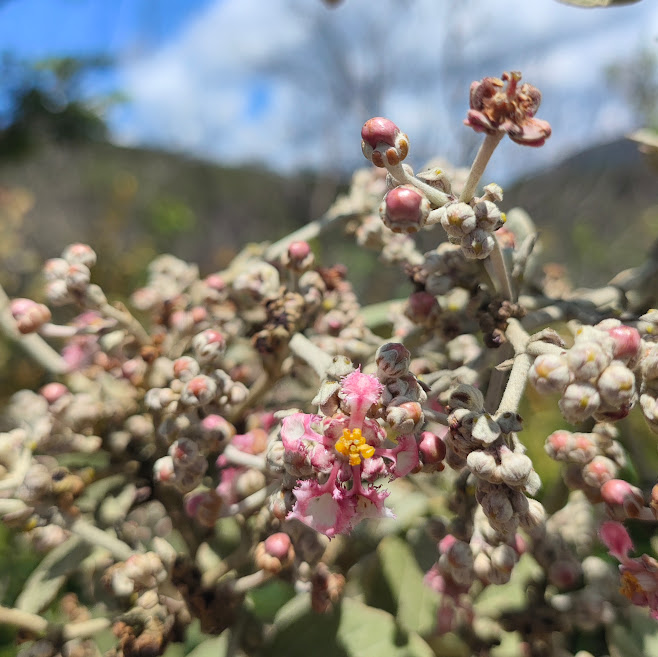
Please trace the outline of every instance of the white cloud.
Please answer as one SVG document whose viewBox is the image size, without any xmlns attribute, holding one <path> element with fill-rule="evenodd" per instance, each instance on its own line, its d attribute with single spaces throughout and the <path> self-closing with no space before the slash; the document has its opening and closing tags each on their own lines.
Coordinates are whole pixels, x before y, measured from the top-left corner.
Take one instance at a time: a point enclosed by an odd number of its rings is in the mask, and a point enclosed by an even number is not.
<svg viewBox="0 0 658 657">
<path fill-rule="evenodd" d="M 228 162 L 258 160 L 287 169 L 302 165 L 359 165 L 359 132 L 362 121 L 374 114 L 389 114 L 411 135 L 415 162 L 439 149 L 455 157 L 465 129 L 459 125 L 465 111 L 470 80 L 512 69 L 524 70 L 524 79 L 543 89 L 545 102 L 538 115 L 553 122 L 554 135 L 541 150 L 517 148 L 506 171 L 508 175 L 539 165 L 595 140 L 623 132 L 630 125 L 628 112 L 619 112 L 619 99 L 609 97 L 604 84 L 603 68 L 654 37 L 658 26 L 658 4 L 647 0 L 628 7 L 604 10 L 580 10 L 549 0 L 498 0 L 495 4 L 480 0 L 349 0 L 331 12 L 318 0 L 216 0 L 186 25 L 168 45 L 136 61 L 126 61 L 123 66 L 124 85 L 132 101 L 129 115 L 115 125 L 119 139 L 153 142 Z"/>
</svg>

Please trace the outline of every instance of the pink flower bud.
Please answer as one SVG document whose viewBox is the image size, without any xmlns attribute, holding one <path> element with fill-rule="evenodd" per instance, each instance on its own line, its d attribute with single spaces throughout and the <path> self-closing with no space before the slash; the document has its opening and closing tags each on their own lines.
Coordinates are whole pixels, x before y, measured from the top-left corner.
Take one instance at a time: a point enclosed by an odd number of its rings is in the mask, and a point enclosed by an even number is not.
<svg viewBox="0 0 658 657">
<path fill-rule="evenodd" d="M 635 396 L 635 375 L 620 361 L 613 361 L 601 374 L 597 382 L 597 387 L 602 398 L 606 403 L 614 407 L 626 406 L 634 400 Z"/>
<path fill-rule="evenodd" d="M 437 435 L 428 431 L 421 433 L 421 439 L 418 447 L 421 460 L 426 465 L 440 464 L 444 459 L 446 455 L 446 447 L 444 441 Z"/>
<path fill-rule="evenodd" d="M 89 245 L 80 243 L 68 245 L 62 254 L 62 258 L 70 264 L 82 264 L 89 268 L 95 265 L 97 258 L 96 254 L 92 248 Z"/>
<path fill-rule="evenodd" d="M 283 560 L 287 558 L 292 544 L 289 536 L 285 533 L 279 532 L 268 537 L 264 542 L 264 546 L 266 551 L 269 555 L 278 559 Z"/>
<path fill-rule="evenodd" d="M 69 263 L 62 258 L 54 258 L 46 261 L 42 269 L 45 279 L 48 281 L 59 279 L 63 279 L 65 277 L 69 267 Z"/>
<path fill-rule="evenodd" d="M 570 451 L 571 451 L 574 445 L 574 434 L 566 430 L 558 430 L 548 436 L 545 443 L 545 450 L 550 457 L 555 460 L 562 461 L 568 460 Z"/>
<path fill-rule="evenodd" d="M 582 474 L 583 480 L 590 486 L 600 489 L 605 483 L 613 478 L 617 474 L 618 468 L 615 462 L 599 454 L 583 467 Z"/>
<path fill-rule="evenodd" d="M 415 233 L 424 226 L 430 211 L 430 204 L 428 199 L 410 184 L 396 187 L 387 193 L 379 208 L 380 216 L 386 226 L 396 233 Z"/>
<path fill-rule="evenodd" d="M 56 382 L 52 382 L 42 387 L 39 392 L 48 402 L 49 404 L 53 404 L 69 392 L 68 388 L 64 384 Z"/>
<path fill-rule="evenodd" d="M 220 364 L 224 353 L 226 349 L 226 342 L 224 336 L 219 332 L 213 329 L 208 329 L 194 336 L 192 341 L 192 345 L 195 355 L 202 366 L 214 367 Z"/>
<path fill-rule="evenodd" d="M 200 373 L 200 368 L 199 363 L 193 358 L 189 356 L 184 356 L 177 359 L 173 362 L 173 371 L 174 377 L 183 381 L 187 381 Z"/>
<path fill-rule="evenodd" d="M 635 359 L 639 352 L 641 345 L 641 337 L 639 331 L 632 327 L 621 325 L 610 329 L 609 328 L 608 333 L 615 343 L 614 354 L 614 359 L 627 363 Z"/>
<path fill-rule="evenodd" d="M 411 294 L 408 301 L 405 313 L 413 322 L 421 324 L 430 323 L 439 310 L 439 305 L 437 299 L 432 295 L 424 291 L 420 291 Z"/>
<path fill-rule="evenodd" d="M 361 132 L 362 140 L 362 150 L 365 157 L 378 167 L 385 167 L 385 162 L 391 165 L 397 165 L 405 159 L 408 153 L 409 146 L 407 136 L 401 132 L 393 122 L 383 117 L 377 117 L 367 121 L 364 125 Z"/>
<path fill-rule="evenodd" d="M 204 405 L 210 402 L 214 398 L 217 391 L 217 385 L 214 380 L 207 376 L 203 375 L 199 375 L 191 379 L 186 383 L 181 395 L 180 402 L 189 406 L 195 406 Z"/>
<path fill-rule="evenodd" d="M 27 334 L 36 331 L 45 323 L 51 320 L 51 313 L 47 306 L 35 302 L 29 299 L 22 298 L 12 299 L 10 306 L 10 310 L 15 320 L 18 331 L 23 334 Z"/>
<path fill-rule="evenodd" d="M 226 287 L 226 283 L 223 277 L 218 274 L 209 274 L 204 280 L 205 284 L 212 289 L 216 291 L 223 291 Z"/>
<path fill-rule="evenodd" d="M 628 517 L 637 517 L 645 505 L 644 497 L 640 489 L 623 480 L 617 479 L 610 479 L 601 486 L 601 496 L 604 502 L 610 507 L 618 507 L 622 509 Z"/>
</svg>

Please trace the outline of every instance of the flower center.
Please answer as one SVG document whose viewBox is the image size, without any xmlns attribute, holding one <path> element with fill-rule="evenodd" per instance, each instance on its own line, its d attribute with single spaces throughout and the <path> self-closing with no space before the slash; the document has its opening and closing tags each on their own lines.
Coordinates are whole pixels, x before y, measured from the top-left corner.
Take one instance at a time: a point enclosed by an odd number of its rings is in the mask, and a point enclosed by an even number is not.
<svg viewBox="0 0 658 657">
<path fill-rule="evenodd" d="M 637 578 L 631 573 L 626 571 L 622 574 L 620 591 L 624 596 L 631 600 L 635 594 L 644 592 Z"/>
<path fill-rule="evenodd" d="M 349 462 L 352 467 L 360 464 L 362 458 L 371 458 L 375 452 L 375 448 L 367 443 L 361 432 L 361 429 L 357 428 L 351 431 L 347 429 L 343 429 L 343 436 L 336 442 L 335 447 L 338 452 L 349 457 Z"/>
</svg>

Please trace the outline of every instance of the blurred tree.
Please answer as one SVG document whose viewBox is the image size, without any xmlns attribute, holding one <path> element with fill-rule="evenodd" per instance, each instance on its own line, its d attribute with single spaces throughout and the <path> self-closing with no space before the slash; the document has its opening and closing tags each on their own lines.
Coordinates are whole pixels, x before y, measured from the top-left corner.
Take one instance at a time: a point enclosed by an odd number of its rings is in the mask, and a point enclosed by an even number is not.
<svg viewBox="0 0 658 657">
<path fill-rule="evenodd" d="M 608 69 L 608 77 L 612 85 L 620 91 L 641 123 L 647 127 L 658 131 L 658 46 L 655 50 L 644 49 L 639 51 L 630 57 L 615 64 Z"/>
<path fill-rule="evenodd" d="M 44 140 L 76 142 L 103 139 L 108 135 L 103 115 L 108 106 L 121 100 L 119 94 L 108 94 L 89 100 L 82 96 L 82 82 L 88 75 L 107 69 L 112 63 L 111 59 L 101 56 L 78 58 L 66 57 L 43 60 L 33 64 L 17 61 L 6 54 L 0 63 L 0 76 L 3 81 L 1 90 L 3 97 L 0 106 L 0 157 L 7 158 L 21 156 L 29 152 Z"/>
</svg>

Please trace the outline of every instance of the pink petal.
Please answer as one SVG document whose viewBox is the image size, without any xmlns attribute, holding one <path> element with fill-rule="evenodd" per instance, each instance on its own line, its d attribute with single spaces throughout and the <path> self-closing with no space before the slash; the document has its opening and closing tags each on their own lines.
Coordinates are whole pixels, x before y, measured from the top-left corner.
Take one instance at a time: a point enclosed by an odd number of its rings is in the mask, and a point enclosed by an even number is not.
<svg viewBox="0 0 658 657">
<path fill-rule="evenodd" d="M 628 553 L 634 549 L 632 541 L 625 527 L 620 523 L 613 521 L 608 521 L 603 523 L 599 531 L 599 535 L 602 541 L 608 548 L 610 553 L 622 562 L 628 558 Z"/>
</svg>

